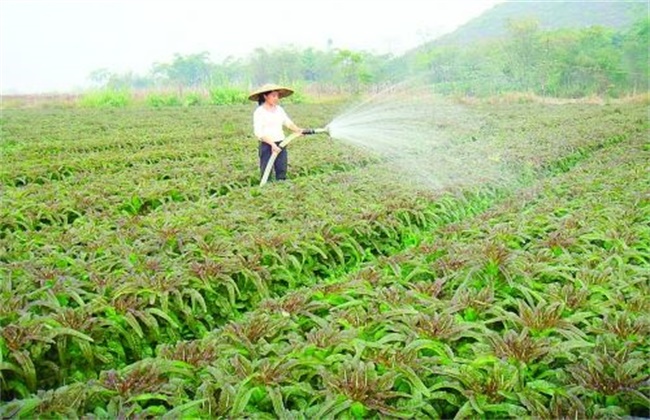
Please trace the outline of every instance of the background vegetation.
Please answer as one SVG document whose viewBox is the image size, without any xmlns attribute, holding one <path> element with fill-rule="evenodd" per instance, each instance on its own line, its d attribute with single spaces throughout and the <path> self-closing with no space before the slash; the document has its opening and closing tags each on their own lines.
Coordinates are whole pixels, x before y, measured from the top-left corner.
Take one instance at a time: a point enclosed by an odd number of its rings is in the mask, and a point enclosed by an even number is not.
<svg viewBox="0 0 650 420">
<path fill-rule="evenodd" d="M 106 68 L 95 70 L 88 75 L 95 88 L 80 95 L 3 96 L 1 107 L 49 106 L 120 107 L 129 105 L 153 107 L 243 104 L 251 88 L 271 81 L 291 85 L 298 91 L 288 102 L 322 102 L 339 97 L 375 92 L 393 83 L 424 76 L 436 91 L 443 94 L 470 97 L 484 97 L 510 95 L 608 99 L 648 94 L 649 88 L 650 21 L 646 4 L 639 2 L 591 2 L 588 7 L 576 2 L 506 2 L 498 5 L 453 32 L 398 56 L 335 48 L 330 44 L 324 49 L 284 46 L 271 49 L 258 48 L 244 57 L 232 57 L 216 62 L 205 52 L 174 56 L 170 61 L 153 63 L 149 71 L 144 74 L 114 72 Z"/>
<path fill-rule="evenodd" d="M 258 48 L 245 58 L 230 57 L 220 62 L 212 62 L 207 52 L 187 55 L 176 55 L 171 62 L 154 64 L 147 75 L 113 73 L 105 69 L 94 71 L 90 77 L 98 87 L 106 89 L 165 90 L 178 98 L 170 104 L 179 105 L 188 102 L 182 99 L 186 90 L 201 91 L 208 103 L 239 103 L 249 88 L 270 81 L 297 86 L 317 96 L 344 92 L 353 94 L 421 74 L 427 74 L 437 90 L 443 93 L 483 96 L 516 91 L 558 97 L 578 97 L 591 96 L 618 97 L 648 91 L 648 59 L 650 24 L 646 7 L 640 3 L 590 3 L 588 9 L 578 3 L 507 3 L 501 4 L 452 33 L 400 56 L 374 54 L 369 52 L 330 48 L 322 50 L 312 48 L 304 49 L 288 46 L 271 49 Z"/>
</svg>

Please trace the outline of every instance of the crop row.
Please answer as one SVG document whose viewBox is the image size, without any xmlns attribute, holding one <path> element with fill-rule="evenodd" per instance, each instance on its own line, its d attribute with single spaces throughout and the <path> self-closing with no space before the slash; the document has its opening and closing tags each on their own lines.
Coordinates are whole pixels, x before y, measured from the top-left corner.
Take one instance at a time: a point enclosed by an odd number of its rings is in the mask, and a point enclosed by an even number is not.
<svg viewBox="0 0 650 420">
<path fill-rule="evenodd" d="M 211 160 L 221 168 L 214 173 L 215 181 L 224 181 L 230 177 L 229 169 L 237 171 L 254 169 L 255 143 L 250 137 L 250 117 L 239 108 L 200 108 L 189 115 L 152 111 L 141 115 L 118 111 L 105 115 L 84 111 L 70 118 L 56 112 L 39 116 L 39 124 L 29 123 L 30 114 L 25 111 L 12 111 L 3 116 L 3 158 L 9 163 L 0 169 L 0 180 L 7 186 L 44 185 L 65 180 L 77 183 L 108 172 L 117 173 L 124 171 L 137 179 L 139 169 L 148 172 L 150 167 L 165 162 L 178 165 L 185 161 L 189 167 L 201 166 L 206 159 Z M 437 134 L 474 142 L 504 144 L 504 133 L 512 159 L 529 159 L 540 152 L 547 156 L 559 147 L 568 148 L 582 145 L 586 142 L 612 136 L 618 132 L 632 130 L 639 121 L 646 122 L 640 109 L 619 109 L 579 108 L 570 117 L 560 108 L 549 107 L 540 110 L 542 114 L 531 120 L 530 109 L 516 107 L 496 111 L 479 109 L 473 114 L 441 115 L 431 128 Z M 304 125 L 323 126 L 336 110 L 335 105 L 321 109 L 310 107 L 296 109 L 294 119 Z M 351 149 L 327 142 L 321 145 L 321 149 L 339 155 L 351 153 Z M 306 152 L 326 159 L 327 153 L 318 153 L 318 147 L 307 146 Z M 467 118 L 472 118 L 472 130 L 462 129 L 468 126 Z"/>
<path fill-rule="evenodd" d="M 76 181 L 107 172 L 117 173 L 125 170 L 135 170 L 160 163 L 185 161 L 192 165 L 191 159 L 211 159 L 214 163 L 232 162 L 232 158 L 255 156 L 256 143 L 251 139 L 250 118 L 244 119 L 238 109 L 207 109 L 197 110 L 193 118 L 180 118 L 167 114 L 159 115 L 155 112 L 141 115 L 143 121 L 147 121 L 153 118 L 158 124 L 151 127 L 151 122 L 128 121 L 133 115 L 119 113 L 111 120 L 100 123 L 115 127 L 103 130 L 97 128 L 96 114 L 80 112 L 78 122 L 67 116 L 67 126 L 41 117 L 38 124 L 28 125 L 21 117 L 21 111 L 10 112 L 5 118 L 11 122 L 3 124 L 3 157 L 12 165 L 3 165 L 0 176 L 3 183 L 10 186 L 22 186 L 34 183 L 41 185 L 72 178 Z M 219 173 L 215 174 L 222 180 L 228 177 L 227 166 Z M 29 141 L 31 137 L 43 136 L 42 140 Z M 49 128 L 50 132 L 46 135 L 40 131 Z M 314 121 L 307 114 L 303 120 Z M 320 116 L 319 125 L 325 124 Z M 224 124 L 228 128 L 219 128 Z M 57 114 L 60 119 L 65 117 Z"/>
<path fill-rule="evenodd" d="M 158 415 L 311 418 L 341 415 L 448 418 L 453 417 L 584 417 L 643 415 L 648 409 L 650 312 L 647 267 L 650 265 L 650 215 L 646 166 L 650 156 L 642 135 L 548 165 L 557 177 L 545 177 L 485 212 L 471 211 L 473 201 L 464 201 L 458 213 L 481 213 L 476 218 L 453 217 L 448 208 L 425 216 L 421 228 L 401 237 L 417 244 L 404 252 L 380 258 L 353 273 L 336 275 L 322 281 L 323 273 L 302 271 L 301 278 L 313 278 L 312 285 L 291 284 L 291 290 L 269 299 L 269 294 L 241 318 L 230 321 L 208 334 L 204 339 L 175 342 L 147 350 L 150 357 L 122 368 L 106 369 L 97 378 L 38 393 L 6 405 L 5 414 L 74 416 L 86 412 L 99 417 Z M 48 323 L 19 320 L 3 329 L 4 346 L 11 345 L 4 371 L 24 372 L 24 343 L 7 341 L 7 331 L 26 342 L 67 339 L 62 368 L 71 365 L 65 358 L 87 359 L 87 362 L 106 356 L 99 348 L 89 348 L 91 335 L 107 330 L 101 323 L 110 320 L 98 300 L 52 313 L 50 316 L 79 321 L 79 328 L 63 327 L 60 323 L 43 335 Z M 203 309 L 199 297 L 177 285 L 170 298 L 187 293 L 185 308 L 166 307 L 160 301 L 146 310 L 130 299 L 132 320 L 122 321 L 131 336 L 164 334 L 173 329 L 174 314 L 205 309 L 217 303 L 207 298 Z M 489 206 L 494 204 L 497 194 L 485 193 L 480 200 Z M 351 243 L 352 237 L 338 238 L 332 245 L 341 247 Z M 107 349 L 115 348 L 116 342 L 104 343 Z M 404 231 L 407 221 L 394 229 Z"/>
<path fill-rule="evenodd" d="M 2 122 L 5 152 L 10 156 L 25 156 L 38 162 L 39 157 L 58 158 L 112 150 L 131 152 L 141 150 L 143 146 L 176 145 L 178 139 L 207 139 L 211 138 L 236 139 L 250 136 L 252 107 L 199 107 L 188 110 L 107 109 L 103 110 L 3 110 Z M 290 104 L 287 109 L 301 125 L 322 125 L 324 120 L 334 114 L 341 105 L 303 105 L 294 109 Z"/>
<path fill-rule="evenodd" d="M 82 216 L 113 219 L 123 212 L 135 215 L 144 214 L 157 209 L 164 210 L 164 203 L 194 201 L 207 197 L 226 194 L 233 189 L 256 184 L 257 176 L 255 143 L 231 139 L 227 141 L 208 141 L 192 142 L 175 147 L 167 146 L 165 151 L 145 150 L 146 159 L 124 152 L 90 158 L 93 164 L 84 157 L 78 167 L 62 159 L 49 169 L 40 160 L 38 164 L 26 160 L 6 166 L 10 173 L 23 165 L 33 173 L 7 177 L 10 186 L 17 183 L 26 185 L 18 188 L 6 188 L 3 198 L 8 205 L 3 206 L 1 231 L 44 229 L 49 225 L 66 226 Z M 594 145 L 603 139 L 622 133 L 632 133 L 644 128 L 639 109 L 632 108 L 623 113 L 602 114 L 601 110 L 578 110 L 582 119 L 578 121 L 551 107 L 539 121 L 531 120 L 527 110 L 504 110 L 488 115 L 483 122 L 476 122 L 477 130 L 472 136 L 480 143 L 502 151 L 504 160 L 522 162 L 534 167 L 553 161 L 570 151 Z M 316 174 L 331 170 L 346 170 L 375 161 L 364 154 L 338 142 L 308 139 L 295 144 L 292 148 L 297 156 L 292 161 L 291 173 L 299 176 Z M 442 129 L 446 136 L 461 136 L 459 151 L 463 148 L 463 139 L 470 134 L 453 127 L 464 123 L 460 120 Z M 592 122 L 596 117 L 604 120 L 601 125 L 594 126 Z M 145 159 L 139 164 L 131 166 L 134 159 Z M 504 133 L 515 133 L 514 138 L 504 137 Z M 110 144 L 119 144 L 122 140 L 118 137 Z M 474 140 L 466 140 L 474 142 L 466 147 L 476 147 Z M 306 113 L 303 119 L 315 118 Z M 199 114 L 198 119 L 206 118 L 205 114 Z"/>
<path fill-rule="evenodd" d="M 213 328 L 257 306 L 261 299 L 273 295 L 281 295 L 314 279 L 413 244 L 418 231 L 454 221 L 482 211 L 504 195 L 504 190 L 484 188 L 466 196 L 418 194 L 385 180 L 381 189 L 377 189 L 377 173 L 371 169 L 323 177 L 325 182 L 304 181 L 282 187 L 286 200 L 268 200 L 278 190 L 239 191 L 219 202 L 170 204 L 164 213 L 153 213 L 141 218 L 124 218 L 117 227 L 80 219 L 70 229 L 25 235 L 16 233 L 8 239 L 6 278 L 11 280 L 7 284 L 3 331 L 16 331 L 19 351 L 30 356 L 14 372 L 16 378 L 5 388 L 24 396 L 38 388 L 51 388 L 71 378 L 93 377 L 102 368 L 129 363 L 152 354 L 156 345 L 184 338 L 200 337 Z M 584 158 L 595 148 L 609 146 L 625 139 L 620 135 L 576 154 L 575 159 Z M 260 212 L 236 211 L 243 200 Z M 555 162 L 555 167 L 565 170 L 574 156 Z M 75 340 L 78 351 L 64 351 L 69 340 Z M 369 202 L 381 203 L 378 207 L 359 212 Z M 48 340 L 43 346 L 37 337 Z"/>
<path fill-rule="evenodd" d="M 202 178 L 193 178 L 188 170 L 176 179 L 143 183 L 143 193 L 131 194 L 130 185 L 141 173 L 77 185 L 66 181 L 50 183 L 44 188 L 8 188 L 3 197 L 9 198 L 1 251 L 3 282 L 1 323 L 3 342 L 3 399 L 29 395 L 37 389 L 50 389 L 73 380 L 85 380 L 110 367 L 118 367 L 152 355 L 156 345 L 200 337 L 212 329 L 257 307 L 263 298 L 279 295 L 358 265 L 367 260 L 417 243 L 421 231 L 480 212 L 508 193 L 508 189 L 481 188 L 478 192 L 445 195 L 417 192 L 386 176 L 387 166 L 375 165 L 331 175 L 315 172 L 314 177 L 265 189 L 236 188 L 226 197 L 204 191 Z M 547 137 L 544 153 L 535 153 L 536 168 L 562 172 L 598 148 L 620 143 L 643 126 L 635 122 L 634 111 L 618 122 L 624 135 L 584 139 L 584 146 L 561 160 L 552 159 L 576 147 Z M 535 146 L 535 139 L 526 138 L 511 149 L 520 153 Z M 85 203 L 87 211 L 79 212 L 79 203 Z M 235 158 L 243 151 L 236 149 L 230 157 Z M 323 153 L 312 160 L 316 167 Z M 341 165 L 336 156 L 331 165 Z"/>
<path fill-rule="evenodd" d="M 170 202 L 193 202 L 219 197 L 239 188 L 259 185 L 259 171 L 254 162 L 234 168 L 229 165 L 221 165 L 204 159 L 202 164 L 197 161 L 197 169 L 193 170 L 173 163 L 156 165 L 146 172 L 142 170 L 132 176 L 128 176 L 129 170 L 120 173 L 97 175 L 77 182 L 50 184 L 45 187 L 38 185 L 7 190 L 3 199 L 7 204 L 0 215 L 0 236 L 10 235 L 14 231 L 26 231 L 41 230 L 50 226 L 57 228 L 68 227 L 79 218 L 94 220 L 115 220 L 127 216 L 144 215 Z M 314 176 L 319 174 L 351 171 L 379 161 L 375 158 L 357 152 L 353 153 L 333 153 L 322 158 L 306 158 L 297 164 L 292 164 L 291 169 L 295 177 Z M 230 179 L 220 182 L 221 175 L 230 168 Z"/>
</svg>

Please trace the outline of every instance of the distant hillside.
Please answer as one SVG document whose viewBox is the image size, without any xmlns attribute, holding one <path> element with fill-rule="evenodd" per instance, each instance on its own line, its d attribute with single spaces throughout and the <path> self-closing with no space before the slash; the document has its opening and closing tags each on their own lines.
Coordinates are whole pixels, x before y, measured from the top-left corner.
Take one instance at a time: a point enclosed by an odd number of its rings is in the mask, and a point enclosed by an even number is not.
<svg viewBox="0 0 650 420">
<path fill-rule="evenodd" d="M 648 14 L 648 7 L 646 2 L 623 2 L 619 1 L 601 2 L 572 2 L 552 1 L 548 2 L 530 1 L 518 1 L 498 4 L 478 17 L 470 21 L 453 32 L 443 36 L 422 47 L 441 45 L 461 45 L 505 35 L 507 22 L 511 19 L 523 19 L 532 18 L 538 21 L 541 29 L 580 28 L 597 25 L 619 29 L 626 27 Z"/>
<path fill-rule="evenodd" d="M 648 4 L 639 2 L 613 2 L 519 1 L 499 4 L 447 35 L 420 46 L 395 59 L 391 66 L 402 70 L 395 79 L 411 74 L 425 75 L 438 92 L 445 94 L 492 95 L 507 92 L 531 92 L 541 95 L 576 98 L 591 95 L 615 97 L 625 94 L 648 91 L 648 61 L 650 22 L 648 18 Z M 593 26 L 606 27 L 610 30 L 591 30 Z"/>
</svg>

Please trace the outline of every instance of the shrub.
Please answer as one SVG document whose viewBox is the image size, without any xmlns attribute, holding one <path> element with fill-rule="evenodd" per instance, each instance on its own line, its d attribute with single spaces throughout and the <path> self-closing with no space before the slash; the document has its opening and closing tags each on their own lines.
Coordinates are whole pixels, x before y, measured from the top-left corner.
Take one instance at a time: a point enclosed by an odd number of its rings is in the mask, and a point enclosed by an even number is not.
<svg viewBox="0 0 650 420">
<path fill-rule="evenodd" d="M 84 107 L 124 107 L 128 105 L 132 102 L 131 94 L 125 90 L 104 90 L 100 91 L 90 92 L 82 96 L 79 104 Z"/>
<path fill-rule="evenodd" d="M 152 93 L 147 96 L 145 101 L 148 106 L 155 108 L 169 106 L 180 106 L 181 102 L 180 98 L 174 94 Z"/>
<path fill-rule="evenodd" d="M 195 92 L 191 92 L 186 95 L 183 102 L 183 105 L 187 107 L 188 106 L 195 106 L 202 105 L 204 101 L 202 96 L 199 93 Z"/>
<path fill-rule="evenodd" d="M 248 102 L 247 93 L 241 89 L 225 86 L 220 87 L 214 87 L 210 89 L 209 94 L 210 100 L 210 104 L 217 105 L 245 104 Z"/>
</svg>

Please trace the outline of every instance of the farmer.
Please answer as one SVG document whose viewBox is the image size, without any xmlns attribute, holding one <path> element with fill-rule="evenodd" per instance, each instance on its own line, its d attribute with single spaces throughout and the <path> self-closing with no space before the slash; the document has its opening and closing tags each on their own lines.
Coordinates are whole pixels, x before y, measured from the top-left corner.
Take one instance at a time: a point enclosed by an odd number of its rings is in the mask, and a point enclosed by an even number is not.
<svg viewBox="0 0 650 420">
<path fill-rule="evenodd" d="M 279 145 L 285 138 L 283 127 L 286 127 L 295 133 L 301 134 L 303 130 L 294 124 L 284 110 L 279 104 L 280 99 L 292 95 L 294 91 L 285 87 L 273 84 L 266 84 L 261 87 L 250 94 L 249 99 L 253 101 L 257 101 L 259 105 L 254 112 L 253 116 L 254 134 L 256 138 L 260 140 L 259 152 L 260 162 L 260 167 L 262 176 L 272 153 L 279 153 L 275 161 L 274 166 L 275 176 L 277 180 L 285 180 L 286 178 L 288 159 L 288 151 L 279 147 Z"/>
</svg>

